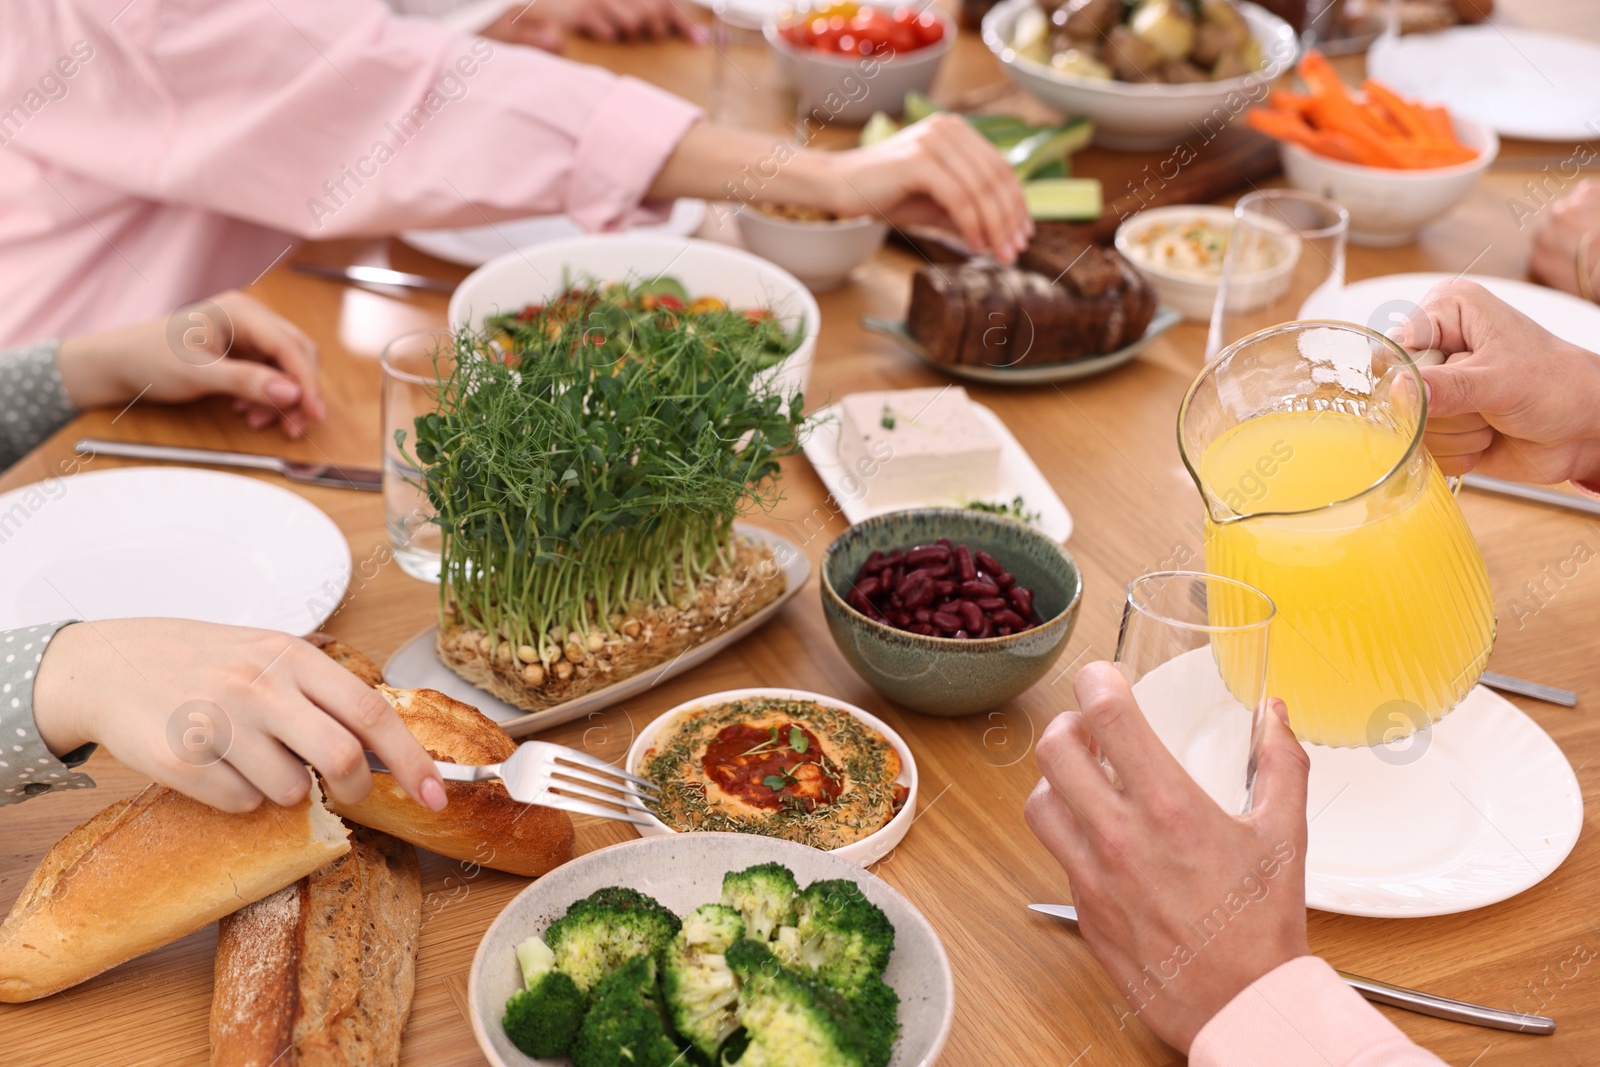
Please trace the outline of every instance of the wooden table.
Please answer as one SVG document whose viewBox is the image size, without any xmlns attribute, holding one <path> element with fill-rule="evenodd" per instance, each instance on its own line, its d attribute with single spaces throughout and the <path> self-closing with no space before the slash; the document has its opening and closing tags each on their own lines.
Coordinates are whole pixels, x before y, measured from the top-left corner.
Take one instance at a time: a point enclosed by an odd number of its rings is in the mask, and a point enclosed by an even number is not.
<svg viewBox="0 0 1600 1067">
<path fill-rule="evenodd" d="M 1037 777 L 1030 747 L 1051 716 L 1072 706 L 1071 668 L 1112 652 L 1123 584 L 1145 570 L 1198 564 L 1200 502 L 1177 457 L 1172 426 L 1181 392 L 1202 364 L 1203 328 L 1183 325 L 1122 371 L 1063 387 L 968 389 L 1005 419 L 1075 515 L 1070 544 L 1088 583 L 1080 623 L 1055 673 L 1015 701 L 991 714 L 953 721 L 915 716 L 882 699 L 850 670 L 827 635 L 814 586 L 801 592 L 764 631 L 698 669 L 588 720 L 542 735 L 620 760 L 636 728 L 684 698 L 745 685 L 786 685 L 829 692 L 884 717 L 912 743 L 924 782 L 917 823 L 902 846 L 873 869 L 922 908 L 942 937 L 955 967 L 958 1007 L 945 1065 L 1171 1063 L 1180 1059 L 1135 1021 L 1120 1030 L 1123 1002 L 1076 935 L 1024 910 L 1027 902 L 1069 899 L 1060 869 L 1025 828 L 1020 807 Z M 1310 947 L 1343 968 L 1482 1003 L 1549 1012 L 1561 1022 L 1553 1039 L 1504 1034 L 1390 1012 L 1398 1026 L 1454 1063 L 1590 1063 L 1600 1042 L 1600 843 L 1588 835 L 1551 879 L 1508 902 L 1458 917 L 1389 922 L 1311 913 Z M 252 290 L 308 330 L 325 352 L 330 419 L 295 447 L 245 432 L 219 403 L 86 414 L 0 479 L 3 491 L 71 467 L 71 442 L 81 434 L 242 450 L 285 450 L 296 457 L 373 464 L 378 454 L 377 352 L 395 334 L 444 322 L 443 297 L 391 298 L 293 275 L 279 263 Z M 1518 701 L 1567 753 L 1592 804 L 1600 781 L 1600 727 L 1588 719 L 1600 699 L 1600 568 L 1585 566 L 1571 579 L 1554 575 L 1579 546 L 1600 549 L 1600 526 L 1577 516 L 1468 493 L 1462 502 L 1489 564 L 1502 625 L 1492 668 L 1578 690 L 1578 710 Z M 205 1064 L 214 933 L 210 928 L 81 986 L 29 1006 L 0 1006 L 0 1066 Z M 425 914 L 415 1004 L 402 1061 L 432 1067 L 483 1063 L 467 1026 L 466 976 L 484 928 L 526 881 L 424 856 Z M 900 316 L 917 256 L 890 246 L 857 274 L 855 284 L 820 298 L 824 320 L 811 393 L 813 406 L 854 390 L 943 384 L 943 377 L 857 325 L 862 315 Z M 431 622 L 435 591 L 390 563 L 378 495 L 297 487 L 346 531 L 356 567 L 350 594 L 326 628 L 381 660 Z M 1522 276 L 1530 237 L 1516 229 L 1507 207 L 1529 174 L 1498 169 L 1413 248 L 1350 251 L 1352 277 L 1425 269 Z M 43 852 L 73 825 L 145 782 L 102 753 L 88 764 L 101 788 L 49 796 L 0 813 L 0 907 L 8 907 Z M 806 461 L 785 463 L 785 501 L 763 522 L 802 546 L 813 562 L 846 525 Z M 576 57 L 632 71 L 703 100 L 712 55 L 677 44 L 610 49 L 578 43 Z M 309 246 L 298 255 L 332 263 L 369 262 L 456 278 L 466 273 L 391 241 L 347 241 Z M 970 36 L 960 42 L 936 90 L 945 96 L 1001 80 L 989 54 Z M 587 852 L 631 837 L 620 825 L 580 819 L 577 849 Z M 1549 152 L 1558 146 L 1510 145 L 1506 154 Z M 115 467 L 103 458 L 82 469 Z"/>
</svg>

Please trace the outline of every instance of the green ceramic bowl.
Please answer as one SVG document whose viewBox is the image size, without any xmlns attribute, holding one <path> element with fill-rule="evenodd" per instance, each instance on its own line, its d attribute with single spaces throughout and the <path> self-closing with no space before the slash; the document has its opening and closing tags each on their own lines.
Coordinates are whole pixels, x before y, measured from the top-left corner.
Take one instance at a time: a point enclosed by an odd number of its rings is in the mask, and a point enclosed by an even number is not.
<svg viewBox="0 0 1600 1067">
<path fill-rule="evenodd" d="M 1022 522 L 969 509 L 913 509 L 875 517 L 852 526 L 829 546 L 822 560 L 820 589 L 825 618 L 837 646 L 858 673 L 890 700 L 915 711 L 938 716 L 963 716 L 989 710 L 1022 693 L 1046 674 L 1064 649 L 1076 621 L 1082 593 L 1082 577 L 1073 557 L 1059 544 Z M 860 568 L 873 551 L 888 551 L 934 542 L 941 536 L 989 553 L 1012 571 L 1020 584 L 1035 591 L 1035 609 L 1046 621 L 1039 627 L 1009 636 L 972 640 L 920 636 L 868 619 L 843 600 Z"/>
</svg>

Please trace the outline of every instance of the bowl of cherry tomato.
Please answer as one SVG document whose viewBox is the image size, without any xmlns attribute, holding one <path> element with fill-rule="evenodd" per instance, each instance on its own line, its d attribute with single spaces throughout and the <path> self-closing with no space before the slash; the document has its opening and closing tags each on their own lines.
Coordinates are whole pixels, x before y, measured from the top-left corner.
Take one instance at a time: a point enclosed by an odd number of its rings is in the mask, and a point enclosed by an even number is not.
<svg viewBox="0 0 1600 1067">
<path fill-rule="evenodd" d="M 768 20 L 764 28 L 766 38 L 780 58 L 788 78 L 797 93 L 802 119 L 813 128 L 834 122 L 863 123 L 876 111 L 900 114 L 907 92 L 927 92 L 955 38 L 955 24 L 941 11 L 840 2 L 827 6 L 792 11 Z"/>
</svg>

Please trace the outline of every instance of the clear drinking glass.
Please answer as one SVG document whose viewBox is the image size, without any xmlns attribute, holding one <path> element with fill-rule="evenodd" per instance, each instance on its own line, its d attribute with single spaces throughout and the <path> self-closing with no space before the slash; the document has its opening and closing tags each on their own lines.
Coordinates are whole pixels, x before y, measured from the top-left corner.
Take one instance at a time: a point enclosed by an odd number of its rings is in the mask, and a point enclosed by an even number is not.
<svg viewBox="0 0 1600 1067">
<path fill-rule="evenodd" d="M 433 521 L 435 513 L 421 485 L 421 476 L 411 451 L 415 440 L 414 419 L 436 410 L 440 378 L 449 376 L 453 370 L 456 348 L 453 332 L 443 328 L 406 333 L 390 342 L 381 353 L 382 381 L 383 485 L 386 525 L 393 556 L 407 574 L 426 581 L 438 582 L 441 556 L 441 531 Z"/>
<path fill-rule="evenodd" d="M 712 68 L 708 115 L 714 125 L 766 134 L 789 141 L 795 138 L 797 104 L 795 92 L 782 66 L 780 57 L 764 38 L 762 19 L 745 4 L 716 0 L 711 28 Z"/>
<path fill-rule="evenodd" d="M 1271 600 L 1254 587 L 1230 578 L 1194 571 L 1164 571 L 1142 575 L 1128 585 L 1115 657 L 1149 723 L 1182 767 L 1225 812 L 1242 814 L 1250 808 L 1265 715 L 1268 638 L 1275 609 Z"/>
<path fill-rule="evenodd" d="M 1315 293 L 1344 286 L 1348 213 L 1341 205 L 1315 194 L 1287 189 L 1253 191 L 1238 200 L 1209 329 L 1206 358 L 1212 360 L 1226 347 L 1250 334 L 1300 317 L 1300 309 Z"/>
</svg>

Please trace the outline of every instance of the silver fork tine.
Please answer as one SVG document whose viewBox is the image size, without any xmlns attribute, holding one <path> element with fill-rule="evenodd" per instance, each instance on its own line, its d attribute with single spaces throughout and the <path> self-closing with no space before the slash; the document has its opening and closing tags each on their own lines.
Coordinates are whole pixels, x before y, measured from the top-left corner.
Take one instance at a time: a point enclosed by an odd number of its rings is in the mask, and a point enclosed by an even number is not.
<svg viewBox="0 0 1600 1067">
<path fill-rule="evenodd" d="M 650 820 L 633 814 L 586 801 L 547 793 L 539 802 L 543 806 L 576 813 L 587 814 L 607 819 L 626 822 L 638 825 L 651 825 Z"/>
<path fill-rule="evenodd" d="M 550 758 L 576 764 L 617 777 L 651 789 L 658 789 L 657 785 L 649 780 L 629 773 L 610 763 L 581 751 L 547 742 L 526 742 L 525 744 L 539 745 L 538 751 L 542 754 L 548 754 Z"/>
<path fill-rule="evenodd" d="M 609 779 L 560 763 L 551 763 L 548 769 L 552 775 L 559 774 L 574 780 L 587 782 L 631 797 L 639 796 L 632 784 Z"/>
<path fill-rule="evenodd" d="M 560 789 L 564 793 L 587 797 L 613 804 L 626 809 L 648 814 L 648 809 L 631 797 L 596 790 L 570 782 L 563 778 L 552 776 L 548 788 Z"/>
</svg>

